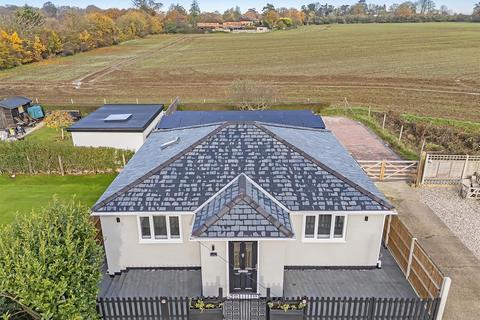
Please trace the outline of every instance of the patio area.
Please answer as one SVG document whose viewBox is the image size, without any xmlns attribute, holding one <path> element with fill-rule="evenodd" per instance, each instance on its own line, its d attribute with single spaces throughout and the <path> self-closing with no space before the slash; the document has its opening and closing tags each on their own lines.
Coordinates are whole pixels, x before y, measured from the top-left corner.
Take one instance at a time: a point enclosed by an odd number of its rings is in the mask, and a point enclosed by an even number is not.
<svg viewBox="0 0 480 320">
<path fill-rule="evenodd" d="M 291 297 L 301 296 L 316 297 L 371 297 L 394 298 L 417 298 L 415 293 L 390 253 L 382 247 L 381 251 L 382 269 L 321 269 L 299 270 L 286 269 L 284 276 L 284 296 Z"/>
</svg>

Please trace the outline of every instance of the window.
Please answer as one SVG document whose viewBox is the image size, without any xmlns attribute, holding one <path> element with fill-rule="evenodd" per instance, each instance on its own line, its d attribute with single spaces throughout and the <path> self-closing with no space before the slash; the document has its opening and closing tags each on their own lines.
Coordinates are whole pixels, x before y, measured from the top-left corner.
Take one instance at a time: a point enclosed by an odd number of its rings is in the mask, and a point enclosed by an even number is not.
<svg viewBox="0 0 480 320">
<path fill-rule="evenodd" d="M 304 240 L 341 240 L 345 239 L 346 221 L 346 215 L 326 214 L 319 214 L 317 215 L 309 215 L 305 216 L 304 223 Z"/>
<path fill-rule="evenodd" d="M 140 235 L 141 240 L 163 241 L 176 240 L 181 240 L 180 225 L 180 220 L 179 216 L 159 215 L 153 215 L 151 216 L 145 216 L 139 217 Z"/>
</svg>

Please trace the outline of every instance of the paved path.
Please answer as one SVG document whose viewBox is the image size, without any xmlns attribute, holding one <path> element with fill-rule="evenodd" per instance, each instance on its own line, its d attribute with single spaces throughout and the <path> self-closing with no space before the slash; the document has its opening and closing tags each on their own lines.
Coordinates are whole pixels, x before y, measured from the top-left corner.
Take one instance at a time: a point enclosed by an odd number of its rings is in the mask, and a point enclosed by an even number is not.
<svg viewBox="0 0 480 320">
<path fill-rule="evenodd" d="M 431 209 L 421 201 L 419 195 L 404 182 L 385 182 L 376 184 L 393 203 L 398 211 L 402 220 L 442 271 L 453 280 L 443 320 L 471 320 L 480 319 L 480 262 L 462 243 Z"/>
<path fill-rule="evenodd" d="M 323 118 L 327 128 L 331 130 L 337 138 L 356 160 L 398 160 L 401 158 L 396 154 L 379 138 L 366 127 L 362 124 L 356 121 L 342 117 L 334 117 L 324 116 Z"/>
</svg>

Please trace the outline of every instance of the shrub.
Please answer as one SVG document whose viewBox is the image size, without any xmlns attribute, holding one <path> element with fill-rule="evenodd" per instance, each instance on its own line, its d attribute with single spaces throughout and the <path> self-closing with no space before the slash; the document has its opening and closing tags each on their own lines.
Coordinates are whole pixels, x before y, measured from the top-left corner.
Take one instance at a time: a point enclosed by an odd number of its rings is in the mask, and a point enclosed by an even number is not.
<svg viewBox="0 0 480 320">
<path fill-rule="evenodd" d="M 96 297 L 98 293 L 98 285 L 101 278 L 101 268 L 103 261 L 103 249 L 95 240 L 97 231 L 90 221 L 89 216 L 89 209 L 73 201 L 66 203 L 54 199 L 50 205 L 39 211 L 35 211 L 27 215 L 20 215 L 14 223 L 0 227 L 0 289 L 0 295 L 19 305 L 23 311 L 33 318 L 52 319 L 92 319 L 97 318 L 96 309 Z"/>
<path fill-rule="evenodd" d="M 6 142 L 0 142 L 0 173 L 31 173 L 50 173 L 60 173 L 61 171 L 58 157 L 60 156 L 62 161 L 64 172 L 68 174 L 75 174 L 105 172 L 113 172 L 122 167 L 123 167 L 122 153 L 125 157 L 126 162 L 133 156 L 133 152 L 107 148 L 78 147 L 55 144 L 36 143 L 25 140 L 26 141 Z"/>
</svg>

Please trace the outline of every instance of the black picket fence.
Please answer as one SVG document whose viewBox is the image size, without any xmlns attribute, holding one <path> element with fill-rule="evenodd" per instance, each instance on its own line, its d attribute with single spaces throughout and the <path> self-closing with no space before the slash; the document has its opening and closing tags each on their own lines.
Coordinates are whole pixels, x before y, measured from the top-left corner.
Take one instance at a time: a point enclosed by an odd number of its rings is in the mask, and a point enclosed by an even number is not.
<svg viewBox="0 0 480 320">
<path fill-rule="evenodd" d="M 318 298 L 288 298 L 226 299 L 215 297 L 208 298 L 193 298 L 214 301 L 223 301 L 223 319 L 228 320 L 265 320 L 288 319 L 319 320 L 428 320 L 436 320 L 440 299 L 400 298 Z M 190 309 L 190 298 L 186 297 L 173 298 L 169 297 L 156 297 L 154 298 L 98 298 L 97 303 L 97 308 L 101 318 L 105 320 L 181 320 L 200 319 Z M 281 318 L 277 318 L 277 313 L 269 310 L 268 302 L 274 302 L 278 301 L 286 304 L 303 302 L 307 305 L 303 310 L 303 315 L 291 311 L 281 312 Z M 284 317 L 291 313 L 292 318 Z M 206 318 L 214 319 L 213 316 L 209 316 Z"/>
</svg>

